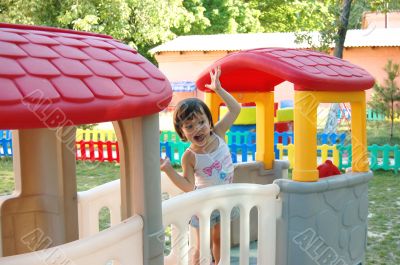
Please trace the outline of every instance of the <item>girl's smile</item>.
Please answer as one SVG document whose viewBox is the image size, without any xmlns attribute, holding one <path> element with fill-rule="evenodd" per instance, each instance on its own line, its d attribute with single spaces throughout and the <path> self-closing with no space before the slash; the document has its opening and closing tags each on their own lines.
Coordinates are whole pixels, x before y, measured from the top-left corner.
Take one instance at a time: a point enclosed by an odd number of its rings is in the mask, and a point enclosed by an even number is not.
<svg viewBox="0 0 400 265">
<path fill-rule="evenodd" d="M 182 130 L 186 138 L 196 147 L 206 147 L 210 139 L 211 131 L 210 123 L 208 120 L 207 116 L 203 113 L 200 113 L 193 115 L 192 119 L 188 120 L 187 120 L 183 123 Z"/>
</svg>

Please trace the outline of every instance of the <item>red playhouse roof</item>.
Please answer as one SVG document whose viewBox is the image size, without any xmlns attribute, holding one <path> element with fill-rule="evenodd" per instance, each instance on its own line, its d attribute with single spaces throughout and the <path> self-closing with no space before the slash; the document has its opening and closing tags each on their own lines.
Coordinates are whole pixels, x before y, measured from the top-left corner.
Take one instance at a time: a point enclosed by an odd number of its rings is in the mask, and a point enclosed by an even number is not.
<svg viewBox="0 0 400 265">
<path fill-rule="evenodd" d="M 197 87 L 203 91 L 209 91 L 204 85 L 210 83 L 209 71 L 220 64 L 222 72 L 221 82 L 226 89 L 231 92 L 256 92 L 273 91 L 275 86 L 285 81 L 292 82 L 295 86 L 295 90 L 318 91 L 357 91 L 369 89 L 374 85 L 374 78 L 365 70 L 342 59 L 325 54 L 313 51 L 284 48 L 265 48 L 240 51 L 226 56 L 217 61 L 201 73 L 196 83 Z"/>
<path fill-rule="evenodd" d="M 104 35 L 46 27 L 15 25 L 0 23 L 0 129 L 16 129 L 54 127 L 111 121 L 157 113 L 166 107 L 172 98 L 172 91 L 169 81 L 156 67 L 130 47 L 108 36 Z"/>
</svg>

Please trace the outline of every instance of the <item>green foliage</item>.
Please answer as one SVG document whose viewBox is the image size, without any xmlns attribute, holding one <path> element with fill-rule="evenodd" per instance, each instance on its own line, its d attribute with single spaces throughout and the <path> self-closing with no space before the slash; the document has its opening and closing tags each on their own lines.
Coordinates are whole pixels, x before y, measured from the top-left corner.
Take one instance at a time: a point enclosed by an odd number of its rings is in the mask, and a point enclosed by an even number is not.
<svg viewBox="0 0 400 265">
<path fill-rule="evenodd" d="M 400 102 L 400 87 L 396 82 L 396 78 L 400 76 L 399 64 L 395 64 L 389 59 L 384 69 L 387 75 L 383 85 L 377 83 L 374 85 L 373 92 L 371 100 L 368 104 L 372 109 L 378 112 L 385 114 L 391 120 L 390 137 L 391 141 L 393 137 L 393 132 L 394 120 L 395 116 L 399 114 L 400 110 L 399 106 L 396 106 L 396 102 Z"/>
<path fill-rule="evenodd" d="M 206 9 L 205 16 L 209 19 L 211 26 L 205 29 L 207 34 L 230 33 L 258 32 L 263 31 L 259 19 L 261 12 L 258 10 L 253 8 L 250 4 L 245 1 L 239 0 L 219 0 L 215 1 L 205 0 L 203 3 Z"/>
<path fill-rule="evenodd" d="M 371 11 L 378 12 L 388 12 L 392 10 L 399 10 L 400 8 L 400 2 L 397 0 L 371 0 L 367 2 L 371 3 L 370 4 Z"/>
<path fill-rule="evenodd" d="M 60 1 L 54 0 L 33 0 L 29 1 L 21 0 L 1 0 L 0 7 L 0 21 L 10 23 L 16 23 L 32 25 L 36 25 L 57 26 L 56 21 L 57 14 L 60 7 Z"/>
<path fill-rule="evenodd" d="M 96 124 L 86 124 L 78 125 L 77 128 L 80 129 L 87 130 L 91 130 L 95 128 L 98 124 L 94 123 Z"/>
</svg>

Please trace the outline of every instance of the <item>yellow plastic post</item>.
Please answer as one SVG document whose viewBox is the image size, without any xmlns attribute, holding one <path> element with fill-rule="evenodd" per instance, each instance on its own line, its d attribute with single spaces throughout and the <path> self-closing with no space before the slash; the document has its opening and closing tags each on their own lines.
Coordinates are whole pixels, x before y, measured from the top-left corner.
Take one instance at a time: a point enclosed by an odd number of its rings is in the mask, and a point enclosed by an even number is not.
<svg viewBox="0 0 400 265">
<path fill-rule="evenodd" d="M 231 93 L 239 103 L 256 102 L 256 108 L 256 160 L 264 162 L 265 169 L 272 169 L 274 158 L 274 143 L 273 139 L 274 129 L 274 92 L 247 92 L 245 93 Z M 222 102 L 218 95 L 214 93 L 205 93 L 205 102 L 210 108 L 214 122 L 217 122 L 218 119 L 219 107 Z"/>
<path fill-rule="evenodd" d="M 262 94 L 262 99 L 264 103 L 265 109 L 265 114 L 264 121 L 259 121 L 257 118 L 257 124 L 261 122 L 265 125 L 264 144 L 264 153 L 262 161 L 263 161 L 266 169 L 273 169 L 273 163 L 275 155 L 274 154 L 274 92 L 266 92 Z"/>
<path fill-rule="evenodd" d="M 333 164 L 337 166 L 339 166 L 339 152 L 336 145 L 334 145 L 333 148 Z"/>
<path fill-rule="evenodd" d="M 319 177 L 318 174 L 316 157 L 317 153 L 317 108 L 319 103 L 312 91 L 295 91 L 294 118 L 295 155 L 294 164 L 294 168 L 292 176 L 293 180 L 307 182 L 317 181 Z"/>
<path fill-rule="evenodd" d="M 218 121 L 219 111 L 219 107 L 222 102 L 218 95 L 217 95 L 214 93 L 205 93 L 205 102 L 206 104 L 210 109 L 212 116 L 212 117 L 214 124 Z"/>
<path fill-rule="evenodd" d="M 352 157 L 353 155 L 352 164 L 352 172 L 367 172 L 369 169 L 369 165 L 367 149 L 366 128 L 366 108 L 365 91 L 361 91 L 357 93 L 357 97 L 355 102 L 351 102 L 352 120 L 351 118 L 352 134 Z"/>
</svg>

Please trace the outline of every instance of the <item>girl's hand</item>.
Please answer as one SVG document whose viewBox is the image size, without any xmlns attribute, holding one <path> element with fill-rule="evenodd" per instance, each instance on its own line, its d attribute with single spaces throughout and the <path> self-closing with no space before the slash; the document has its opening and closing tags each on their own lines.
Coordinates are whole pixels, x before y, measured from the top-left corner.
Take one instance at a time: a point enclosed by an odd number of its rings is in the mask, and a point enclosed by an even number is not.
<svg viewBox="0 0 400 265">
<path fill-rule="evenodd" d="M 167 170 L 172 168 L 172 166 L 169 158 L 167 157 L 164 159 L 160 158 L 160 170 L 165 172 Z"/>
<path fill-rule="evenodd" d="M 221 84 L 219 78 L 221 74 L 221 69 L 219 65 L 217 68 L 215 68 L 211 71 L 210 72 L 211 83 L 210 84 L 206 84 L 205 87 L 211 90 L 216 92 L 217 91 L 220 89 L 221 89 Z"/>
</svg>

